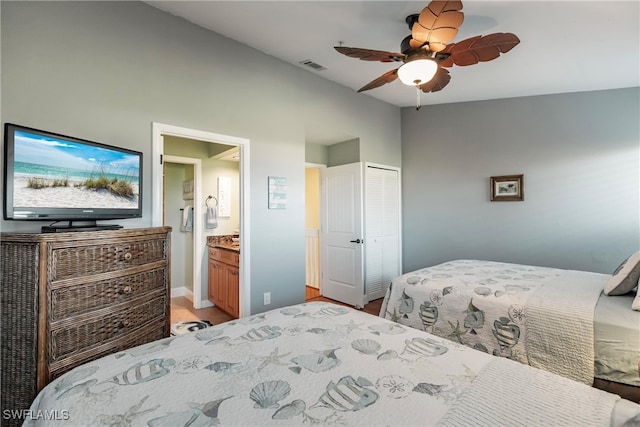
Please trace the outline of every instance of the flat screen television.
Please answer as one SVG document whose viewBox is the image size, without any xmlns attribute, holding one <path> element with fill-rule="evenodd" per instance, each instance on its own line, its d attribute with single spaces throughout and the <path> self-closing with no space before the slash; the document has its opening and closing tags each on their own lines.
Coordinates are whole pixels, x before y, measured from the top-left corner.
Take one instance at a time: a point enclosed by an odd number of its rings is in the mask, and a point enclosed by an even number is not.
<svg viewBox="0 0 640 427">
<path fill-rule="evenodd" d="M 42 226 L 42 232 L 75 231 L 122 228 L 114 224 L 97 225 L 96 221 L 142 217 L 142 153 L 123 148 L 8 123 L 4 124 L 4 179 L 3 196 L 4 206 L 3 215 L 5 220 L 52 221 L 49 225 Z"/>
</svg>

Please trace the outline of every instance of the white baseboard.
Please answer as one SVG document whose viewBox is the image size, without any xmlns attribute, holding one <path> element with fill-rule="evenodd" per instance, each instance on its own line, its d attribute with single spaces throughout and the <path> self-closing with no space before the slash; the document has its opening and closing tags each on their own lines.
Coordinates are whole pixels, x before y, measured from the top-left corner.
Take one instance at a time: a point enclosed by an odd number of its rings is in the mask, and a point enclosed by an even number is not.
<svg viewBox="0 0 640 427">
<path fill-rule="evenodd" d="M 185 297 L 189 300 L 193 302 L 193 292 L 185 286 L 181 287 L 171 288 L 171 298 L 176 297 Z"/>
<path fill-rule="evenodd" d="M 174 288 L 171 288 L 171 298 L 178 297 L 186 297 L 189 301 L 194 302 L 193 292 L 189 289 L 185 287 L 178 287 Z M 200 306 L 196 307 L 194 303 L 195 308 L 206 308 L 215 306 L 207 299 L 206 299 L 200 301 Z"/>
<path fill-rule="evenodd" d="M 202 300 L 200 303 L 200 308 L 204 308 L 213 307 L 214 305 L 212 302 L 207 299 L 206 300 Z"/>
</svg>

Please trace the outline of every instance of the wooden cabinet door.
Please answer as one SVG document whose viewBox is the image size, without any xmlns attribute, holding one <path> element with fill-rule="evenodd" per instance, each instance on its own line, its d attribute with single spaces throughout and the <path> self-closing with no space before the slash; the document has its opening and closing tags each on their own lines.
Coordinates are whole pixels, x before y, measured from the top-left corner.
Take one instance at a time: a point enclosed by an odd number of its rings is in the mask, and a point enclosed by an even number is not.
<svg viewBox="0 0 640 427">
<path fill-rule="evenodd" d="M 226 310 L 226 303 L 228 296 L 227 286 L 228 281 L 227 276 L 227 270 L 228 266 L 224 263 L 220 263 L 219 266 L 217 279 L 218 285 L 216 288 L 218 301 L 217 299 L 216 305 L 217 305 L 224 310 Z"/>
<path fill-rule="evenodd" d="M 209 260 L 209 276 L 208 280 L 209 296 L 210 301 L 214 303 L 214 305 L 222 309 L 225 309 L 226 293 L 227 295 L 226 284 L 226 267 L 225 265 L 214 260 Z"/>
<path fill-rule="evenodd" d="M 208 265 L 208 298 L 212 303 L 216 304 L 215 290 L 216 288 L 217 277 L 219 266 L 215 261 L 209 258 Z"/>
<path fill-rule="evenodd" d="M 208 271 L 208 289 L 209 299 L 216 306 L 236 318 L 239 316 L 239 281 L 238 254 L 230 251 L 222 250 L 215 248 L 209 248 Z"/>
<path fill-rule="evenodd" d="M 226 311 L 230 314 L 236 318 L 239 316 L 239 271 L 238 267 L 227 265 L 226 268 L 227 290 L 226 301 Z"/>
</svg>

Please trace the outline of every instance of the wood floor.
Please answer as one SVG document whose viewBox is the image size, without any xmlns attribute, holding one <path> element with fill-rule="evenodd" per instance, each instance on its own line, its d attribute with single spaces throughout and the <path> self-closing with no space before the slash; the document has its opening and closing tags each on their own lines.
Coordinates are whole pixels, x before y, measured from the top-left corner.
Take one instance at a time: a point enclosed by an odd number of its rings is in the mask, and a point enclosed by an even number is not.
<svg viewBox="0 0 640 427">
<path fill-rule="evenodd" d="M 185 297 L 173 297 L 171 300 L 170 319 L 172 324 L 178 321 L 203 320 L 208 320 L 214 324 L 219 324 L 233 319 L 232 317 L 216 307 L 212 307 L 200 309 L 194 309 L 191 301 Z M 378 316 L 383 299 L 378 299 L 366 304 L 362 311 Z M 347 305 L 321 296 L 316 296 L 307 299 L 307 301 L 327 301 L 342 305 Z"/>
<path fill-rule="evenodd" d="M 191 301 L 185 297 L 175 297 L 171 299 L 171 306 L 170 310 L 171 324 L 180 321 L 203 320 L 208 320 L 213 324 L 219 324 L 233 319 L 233 317 L 216 307 L 211 307 L 199 309 L 194 309 L 192 301 Z"/>
</svg>

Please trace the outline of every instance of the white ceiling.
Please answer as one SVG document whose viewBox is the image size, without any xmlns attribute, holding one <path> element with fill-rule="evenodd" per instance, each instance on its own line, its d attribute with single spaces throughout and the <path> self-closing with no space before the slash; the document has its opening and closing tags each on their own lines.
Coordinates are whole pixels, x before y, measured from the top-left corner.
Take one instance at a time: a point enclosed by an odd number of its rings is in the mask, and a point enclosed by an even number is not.
<svg viewBox="0 0 640 427">
<path fill-rule="evenodd" d="M 471 66 L 450 68 L 452 80 L 441 92 L 420 95 L 422 105 L 640 86 L 640 1 L 518 1 L 466 0 L 464 4 L 465 19 L 453 43 L 473 36 L 499 32 L 513 32 L 522 42 L 510 52 L 492 61 Z M 406 15 L 418 13 L 427 5 L 428 1 L 262 1 L 147 1 L 147 3 L 337 83 L 356 90 L 400 64 L 362 61 L 339 54 L 332 48 L 342 42 L 347 46 L 399 52 L 401 40 L 411 32 L 405 22 Z M 416 90 L 397 81 L 361 94 L 401 107 L 416 105 Z M 316 71 L 298 63 L 307 59 L 326 67 L 324 71 Z"/>
</svg>

